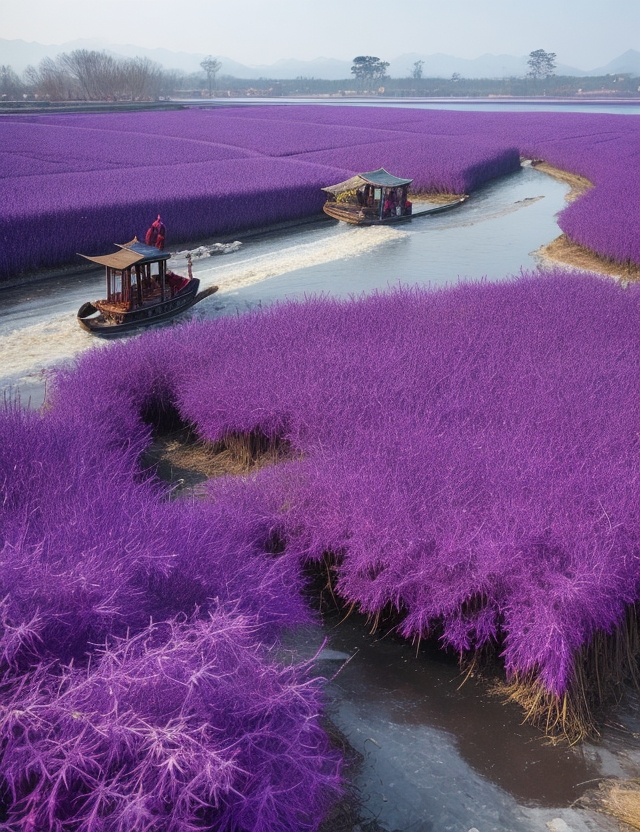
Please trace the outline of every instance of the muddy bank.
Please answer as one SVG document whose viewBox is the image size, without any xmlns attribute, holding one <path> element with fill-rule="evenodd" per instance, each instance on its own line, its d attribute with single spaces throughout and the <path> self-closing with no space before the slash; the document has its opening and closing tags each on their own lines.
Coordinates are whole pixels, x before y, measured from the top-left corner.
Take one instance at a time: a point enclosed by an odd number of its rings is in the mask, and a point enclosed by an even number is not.
<svg viewBox="0 0 640 832">
<path fill-rule="evenodd" d="M 566 235 L 563 234 L 549 244 L 540 248 L 536 253 L 549 263 L 560 263 L 584 271 L 596 272 L 621 280 L 640 281 L 640 266 L 632 265 L 623 265 L 601 257 L 588 249 L 571 241 Z"/>
<path fill-rule="evenodd" d="M 557 263 L 581 270 L 594 272 L 625 280 L 640 280 L 640 266 L 633 264 L 621 264 L 603 257 L 585 247 L 571 241 L 566 235 L 562 234 L 550 243 L 537 249 L 536 254 L 549 263 Z M 568 185 L 570 189 L 565 198 L 567 202 L 573 202 L 594 187 L 592 183 L 585 178 L 554 167 L 546 162 L 533 161 L 532 165 L 537 169 Z"/>
</svg>

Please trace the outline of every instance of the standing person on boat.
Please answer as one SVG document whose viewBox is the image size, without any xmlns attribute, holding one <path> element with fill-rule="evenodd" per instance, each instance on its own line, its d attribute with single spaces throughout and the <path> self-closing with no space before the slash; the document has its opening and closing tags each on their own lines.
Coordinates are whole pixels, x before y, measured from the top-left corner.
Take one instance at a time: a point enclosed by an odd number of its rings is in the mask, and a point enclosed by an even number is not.
<svg viewBox="0 0 640 832">
<path fill-rule="evenodd" d="M 147 231 L 145 237 L 145 241 L 146 245 L 157 247 L 160 251 L 164 250 L 164 246 L 166 234 L 166 228 L 159 213 L 156 219 Z"/>
</svg>

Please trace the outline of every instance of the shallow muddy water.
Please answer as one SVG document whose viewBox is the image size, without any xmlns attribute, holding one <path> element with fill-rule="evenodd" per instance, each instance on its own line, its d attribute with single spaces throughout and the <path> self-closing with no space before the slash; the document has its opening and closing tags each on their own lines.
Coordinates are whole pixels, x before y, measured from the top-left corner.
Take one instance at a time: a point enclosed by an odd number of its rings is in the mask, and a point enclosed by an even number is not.
<svg viewBox="0 0 640 832">
<path fill-rule="evenodd" d="M 577 832 L 618 829 L 614 822 L 571 805 L 603 777 L 627 777 L 640 770 L 636 718 L 631 709 L 617 716 L 627 724 L 603 729 L 602 742 L 574 747 L 549 744 L 534 727 L 522 724 L 522 710 L 488 692 L 488 682 L 463 676 L 454 657 L 445 655 L 433 645 L 416 648 L 384 631 L 371 635 L 363 618 L 355 614 L 342 622 L 336 614 L 325 615 L 324 626 L 308 629 L 305 639 L 295 638 L 296 653 L 311 656 L 328 639 L 319 657 L 319 669 L 330 681 L 327 689 L 332 719 L 363 759 L 357 785 L 363 799 L 365 818 L 375 820 L 382 829 L 421 832 L 478 830 L 482 832 L 531 832 L 552 829 Z"/>
<path fill-rule="evenodd" d="M 640 772 L 639 726 L 633 711 L 616 715 L 627 727 L 606 729 L 601 744 L 572 748 L 547 745 L 537 730 L 521 725 L 521 711 L 488 694 L 486 685 L 470 678 L 464 685 L 456 661 L 431 648 L 423 647 L 417 655 L 411 646 L 383 633 L 372 636 L 356 615 L 339 625 L 331 615 L 323 623 L 295 637 L 296 655 L 313 655 L 327 639 L 319 660 L 319 670 L 330 679 L 327 691 L 333 720 L 363 759 L 358 781 L 365 820 L 376 821 L 381 829 L 408 832 L 469 832 L 526 832 L 551 828 L 579 831 L 616 828 L 614 823 L 570 807 L 574 800 L 604 776 L 628 776 Z M 447 286 L 461 279 L 497 280 L 538 266 L 534 251 L 560 234 L 555 217 L 564 206 L 567 186 L 528 166 L 484 188 L 458 209 L 396 227 L 356 228 L 323 220 L 298 228 L 247 236 L 239 253 L 194 262 L 194 271 L 205 286 L 219 285 L 219 292 L 193 308 L 192 317 L 212 319 L 281 300 L 325 293 L 345 297 L 404 284 Z M 19 392 L 23 402 L 39 407 L 45 395 L 45 373 L 87 350 L 105 345 L 80 329 L 74 317 L 82 302 L 103 296 L 102 270 L 89 270 L 0 291 L 0 388 Z"/>
</svg>

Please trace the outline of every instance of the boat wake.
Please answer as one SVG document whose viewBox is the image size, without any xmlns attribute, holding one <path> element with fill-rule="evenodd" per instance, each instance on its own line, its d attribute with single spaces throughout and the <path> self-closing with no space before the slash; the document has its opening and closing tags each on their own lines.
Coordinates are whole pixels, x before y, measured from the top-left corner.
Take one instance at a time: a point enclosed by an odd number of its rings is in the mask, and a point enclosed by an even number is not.
<svg viewBox="0 0 640 832">
<path fill-rule="evenodd" d="M 334 236 L 327 237 L 326 229 L 317 234 L 317 239 L 304 242 L 287 243 L 282 240 L 272 243 L 266 252 L 261 245 L 261 254 L 250 255 L 251 248 L 244 249 L 242 259 L 236 258 L 229 264 L 225 263 L 214 268 L 194 264 L 194 271 L 204 287 L 215 284 L 219 286 L 219 293 L 229 293 L 261 282 L 267 279 L 310 267 L 358 256 L 368 252 L 388 242 L 405 238 L 408 233 L 389 227 L 349 228 L 338 227 Z"/>
<path fill-rule="evenodd" d="M 47 318 L 46 322 L 35 323 L 0 336 L 0 350 L 3 357 L 4 370 L 0 376 L 0 387 L 5 390 L 20 389 L 23 402 L 30 397 L 38 404 L 43 400 L 47 371 L 53 368 L 70 362 L 79 354 L 92 347 L 99 346 L 100 342 L 79 328 L 74 315 L 61 314 Z"/>
<path fill-rule="evenodd" d="M 391 228 L 362 228 L 348 229 L 338 228 L 328 238 L 326 227 L 310 241 L 293 243 L 289 240 L 281 239 L 259 244 L 259 254 L 251 254 L 251 247 L 243 248 L 236 259 L 214 258 L 219 267 L 213 269 L 206 257 L 194 258 L 193 269 L 204 291 L 217 283 L 221 291 L 229 293 L 270 278 L 308 267 L 358 256 L 390 241 L 404 237 L 405 233 Z M 23 400 L 30 396 L 37 402 L 42 400 L 47 372 L 57 366 L 64 365 L 86 350 L 105 344 L 80 328 L 75 314 L 47 314 L 47 318 L 0 335 L 0 353 L 3 357 L 4 371 L 0 371 L 0 389 L 21 389 Z"/>
</svg>

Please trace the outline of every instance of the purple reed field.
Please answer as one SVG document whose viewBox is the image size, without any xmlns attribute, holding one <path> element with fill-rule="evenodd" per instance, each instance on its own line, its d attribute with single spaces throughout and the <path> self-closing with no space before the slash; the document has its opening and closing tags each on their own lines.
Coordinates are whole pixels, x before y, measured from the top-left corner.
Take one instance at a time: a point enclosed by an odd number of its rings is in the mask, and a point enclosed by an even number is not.
<svg viewBox="0 0 640 832">
<path fill-rule="evenodd" d="M 640 290 L 597 277 L 550 272 L 433 291 L 407 288 L 346 301 L 324 298 L 280 304 L 235 318 L 192 323 L 85 353 L 74 367 L 58 371 L 42 415 L 6 405 L 0 416 L 0 525 L 4 529 L 0 587 L 0 810 L 12 829 L 269 830 L 316 829 L 340 787 L 339 761 L 321 727 L 321 683 L 308 665 L 278 663 L 279 631 L 310 620 L 302 593 L 307 568 L 330 554 L 336 566 L 336 594 L 372 616 L 394 610 L 399 632 L 411 640 L 436 635 L 445 647 L 460 653 L 496 644 L 509 675 L 533 673 L 549 693 L 560 695 L 571 686 L 574 655 L 598 632 L 613 632 L 640 595 L 637 400 L 640 378 L 637 344 Z M 149 413 L 175 409 L 206 441 L 254 431 L 289 441 L 294 456 L 248 477 L 211 480 L 206 500 L 174 499 L 140 467 L 141 451 L 150 440 Z"/>
<path fill-rule="evenodd" d="M 138 436 L 133 423 L 151 400 L 169 402 L 207 439 L 215 442 L 231 432 L 262 431 L 266 436 L 286 438 L 304 457 L 257 474 L 250 483 L 222 480 L 211 486 L 213 507 L 236 518 L 238 536 L 248 523 L 247 545 L 265 547 L 275 533 L 286 542 L 284 559 L 304 563 L 331 551 L 339 561 L 339 594 L 374 615 L 390 605 L 401 613 L 403 634 L 422 637 L 438 624 L 443 642 L 458 651 L 475 650 L 489 640 L 501 640 L 508 672 L 536 671 L 549 692 L 561 694 L 570 682 L 572 656 L 597 630 L 612 631 L 639 591 L 637 409 L 638 372 L 637 337 L 639 292 L 597 278 L 551 275 L 521 277 L 505 284 L 471 284 L 436 292 L 409 289 L 347 303 L 329 299 L 277 306 L 265 312 L 159 333 L 83 357 L 77 370 L 58 376 L 53 412 L 66 424 L 79 411 L 93 424 L 113 426 L 113 434 Z"/>
<path fill-rule="evenodd" d="M 96 254 L 145 231 L 148 219 L 160 211 L 171 233 L 170 244 L 318 214 L 324 198 L 320 188 L 358 172 L 383 166 L 398 175 L 414 177 L 416 190 L 469 193 L 491 179 L 517 170 L 519 156 L 540 158 L 592 181 L 597 187 L 562 212 L 559 225 L 573 240 L 614 261 L 640 263 L 640 243 L 635 230 L 640 222 L 640 142 L 637 117 L 565 113 L 473 113 L 382 108 L 289 106 L 144 113 L 44 116 L 2 116 L 0 126 L 0 282 L 30 270 L 77 262 L 76 252 Z"/>
<path fill-rule="evenodd" d="M 302 578 L 295 562 L 265 556 L 263 542 L 270 530 L 248 499 L 244 523 L 230 507 L 172 501 L 138 469 L 138 457 L 148 434 L 135 412 L 144 403 L 132 387 L 120 423 L 96 424 L 79 411 L 38 415 L 9 405 L 0 416 L 0 526 L 3 530 L 0 575 L 0 823 L 3 829 L 116 830 L 269 830 L 315 829 L 340 789 L 340 763 L 319 724 L 322 685 L 310 666 L 277 664 L 271 652 L 283 627 L 307 622 L 310 616 L 301 598 Z"/>
</svg>

